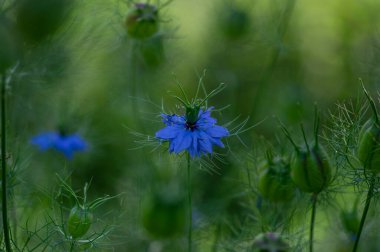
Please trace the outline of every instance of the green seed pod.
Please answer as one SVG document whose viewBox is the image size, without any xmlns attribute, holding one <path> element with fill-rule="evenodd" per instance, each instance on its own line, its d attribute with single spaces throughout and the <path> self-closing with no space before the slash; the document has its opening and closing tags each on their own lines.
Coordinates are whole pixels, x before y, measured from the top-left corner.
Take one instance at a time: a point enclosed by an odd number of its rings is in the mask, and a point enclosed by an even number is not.
<svg viewBox="0 0 380 252">
<path fill-rule="evenodd" d="M 17 27 L 20 32 L 24 37 L 27 40 L 31 42 L 39 42 L 44 39 L 49 35 L 53 33 L 61 26 L 65 19 L 71 7 L 73 0 L 20 0 L 16 7 L 16 15 Z"/>
<path fill-rule="evenodd" d="M 128 13 L 125 22 L 125 27 L 126 25 L 128 35 L 134 38 L 139 39 L 143 39 L 148 38 L 155 34 L 158 30 L 158 11 L 156 6 L 150 4 L 142 3 L 135 3 L 131 9 Z"/>
<path fill-rule="evenodd" d="M 331 167 L 329 162 L 329 158 L 327 154 L 321 145 L 315 145 L 310 149 L 297 149 L 294 154 L 291 161 L 291 177 L 294 183 L 303 191 L 307 192 L 318 193 L 327 187 L 330 182 L 332 176 Z"/>
<path fill-rule="evenodd" d="M 290 165 L 284 160 L 279 158 L 275 158 L 274 160 L 269 162 L 267 161 L 263 164 L 261 168 L 262 172 L 261 172 L 258 184 L 258 188 L 263 197 L 268 199 L 274 202 L 284 202 L 288 201 L 292 199 L 294 194 L 294 186 L 292 181 L 290 177 Z"/>
<path fill-rule="evenodd" d="M 289 245 L 282 239 L 278 233 L 268 232 L 266 233 L 262 233 L 256 236 L 253 241 L 252 248 L 252 252 L 256 251 L 265 252 L 285 252 L 289 251 Z"/>
<path fill-rule="evenodd" d="M 221 20 L 221 29 L 224 36 L 229 39 L 234 40 L 238 39 L 244 36 L 248 32 L 250 20 L 248 13 L 244 10 L 243 9 L 233 5 L 227 5 L 224 9 L 222 13 Z"/>
<path fill-rule="evenodd" d="M 156 238 L 162 239 L 174 237 L 174 236 L 183 234 L 186 223 L 186 207 L 185 202 L 183 198 L 173 197 L 169 195 L 163 195 L 156 193 L 146 199 L 143 205 L 142 214 L 142 219 L 143 225 L 150 235 Z"/>
<path fill-rule="evenodd" d="M 19 58 L 20 54 L 19 45 L 16 34 L 11 30 L 13 30 L 9 21 L 4 18 L 5 17 L 0 17 L 0 75 L 8 68 L 15 64 L 16 62 Z"/>
<path fill-rule="evenodd" d="M 359 135 L 358 154 L 358 158 L 362 163 L 365 169 L 371 170 L 376 173 L 380 173 L 380 127 L 373 119 L 369 119 L 363 126 L 361 130 Z"/>
<path fill-rule="evenodd" d="M 93 220 L 93 216 L 91 212 L 87 209 L 83 208 L 79 206 L 74 206 L 71 210 L 68 220 L 68 231 L 71 236 L 75 239 L 75 238 L 79 238 L 86 234 L 89 229 L 91 225 Z"/>
</svg>

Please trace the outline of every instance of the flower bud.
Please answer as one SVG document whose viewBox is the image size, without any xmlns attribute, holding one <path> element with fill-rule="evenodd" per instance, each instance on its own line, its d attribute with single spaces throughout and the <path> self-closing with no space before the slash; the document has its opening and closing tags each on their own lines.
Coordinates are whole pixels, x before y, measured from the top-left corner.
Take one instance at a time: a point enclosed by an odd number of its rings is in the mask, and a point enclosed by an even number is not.
<svg viewBox="0 0 380 252">
<path fill-rule="evenodd" d="M 361 130 L 359 135 L 358 154 L 359 159 L 362 163 L 365 169 L 371 170 L 376 173 L 380 173 L 380 127 L 373 119 L 369 119 L 363 126 Z"/>
<path fill-rule="evenodd" d="M 22 0 L 17 4 L 16 11 L 16 15 L 17 27 L 21 34 L 28 40 L 32 42 L 38 42 L 42 40 L 56 31 L 62 24 L 70 9 L 71 3 L 72 5 L 72 0 L 37 0 L 39 1 L 31 0 Z"/>
<path fill-rule="evenodd" d="M 229 39 L 233 40 L 238 39 L 244 36 L 248 31 L 250 20 L 248 13 L 243 9 L 237 6 L 232 5 L 227 5 L 224 9 L 222 14 L 221 21 L 221 28 L 224 36 Z"/>
<path fill-rule="evenodd" d="M 330 182 L 332 174 L 328 156 L 322 146 L 318 145 L 314 145 L 310 149 L 297 149 L 291 161 L 291 177 L 294 183 L 303 191 L 307 192 L 318 193 L 327 187 Z"/>
<path fill-rule="evenodd" d="M 274 202 L 283 202 L 291 200 L 294 194 L 294 189 L 295 189 L 290 177 L 290 167 L 288 163 L 284 160 L 279 158 L 274 158 L 276 159 L 270 161 L 266 161 L 261 168 L 262 170 L 261 174 L 259 179 L 258 188 L 263 197 L 268 199 Z"/>
<path fill-rule="evenodd" d="M 170 238 L 183 233 L 186 223 L 185 219 L 186 211 L 185 200 L 181 197 L 175 197 L 172 195 L 155 193 L 147 198 L 144 202 L 142 210 L 142 219 L 143 225 L 150 235 L 156 238 Z"/>
<path fill-rule="evenodd" d="M 71 210 L 68 220 L 68 231 L 71 236 L 75 239 L 75 238 L 79 238 L 86 234 L 89 229 L 91 225 L 93 220 L 93 216 L 91 212 L 87 209 L 79 206 L 74 206 Z"/>
<path fill-rule="evenodd" d="M 126 18 L 125 23 L 127 30 L 128 35 L 134 38 L 139 39 L 143 39 L 148 38 L 155 34 L 158 30 L 158 11 L 156 6 L 150 4 L 144 3 L 135 3 L 131 9 L 128 13 Z"/>
<path fill-rule="evenodd" d="M 269 252 L 285 252 L 289 251 L 289 245 L 282 239 L 278 233 L 268 232 L 266 233 L 262 233 L 256 236 L 254 239 L 252 246 L 252 251 Z"/>
</svg>

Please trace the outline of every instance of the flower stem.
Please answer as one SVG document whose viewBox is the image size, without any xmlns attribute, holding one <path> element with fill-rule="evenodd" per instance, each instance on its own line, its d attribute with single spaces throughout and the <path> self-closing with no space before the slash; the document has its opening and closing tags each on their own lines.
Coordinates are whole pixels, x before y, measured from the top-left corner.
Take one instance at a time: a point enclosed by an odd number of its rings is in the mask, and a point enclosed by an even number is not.
<svg viewBox="0 0 380 252">
<path fill-rule="evenodd" d="M 356 235 L 355 243 L 353 248 L 353 252 L 356 252 L 358 247 L 359 242 L 364 225 L 367 215 L 371 201 L 374 191 L 374 179 L 372 179 L 370 183 L 370 186 L 368 191 L 366 200 L 365 205 L 361 219 L 358 231 Z"/>
<path fill-rule="evenodd" d="M 191 154 L 187 153 L 187 174 L 188 198 L 188 252 L 191 252 L 192 250 L 192 197 L 191 180 L 191 176 L 190 155 Z"/>
<path fill-rule="evenodd" d="M 313 252 L 313 244 L 314 234 L 315 218 L 316 214 L 317 198 L 318 194 L 313 194 L 312 197 L 312 211 L 311 215 L 310 230 L 309 247 L 309 251 L 312 252 Z"/>
<path fill-rule="evenodd" d="M 6 78 L 5 74 L 2 74 L 1 85 L 1 157 L 2 179 L 2 215 L 3 225 L 4 239 L 7 252 L 12 251 L 11 248 L 10 234 L 9 227 L 8 219 L 7 198 L 7 181 L 6 158 L 6 117 L 5 98 Z"/>
</svg>

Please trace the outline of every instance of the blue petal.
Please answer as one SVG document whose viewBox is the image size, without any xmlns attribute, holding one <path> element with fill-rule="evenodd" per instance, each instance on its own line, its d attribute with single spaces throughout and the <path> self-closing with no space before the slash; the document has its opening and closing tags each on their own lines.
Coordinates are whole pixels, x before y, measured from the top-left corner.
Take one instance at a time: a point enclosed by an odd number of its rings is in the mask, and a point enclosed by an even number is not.
<svg viewBox="0 0 380 252">
<path fill-rule="evenodd" d="M 175 144 L 174 148 L 174 152 L 177 153 L 179 153 L 187 149 L 191 146 L 192 142 L 192 132 L 187 130 L 185 130 L 179 134 L 178 135 L 173 141 L 174 145 Z"/>
<path fill-rule="evenodd" d="M 36 136 L 31 139 L 31 143 L 39 146 L 41 150 L 46 150 L 50 148 L 53 148 L 58 151 L 63 153 L 68 159 L 72 159 L 73 155 L 76 151 L 82 151 L 86 149 L 86 144 L 84 140 L 80 136 L 76 134 L 70 135 L 62 135 L 57 132 L 47 132 Z"/>
<path fill-rule="evenodd" d="M 212 146 L 211 142 L 207 139 L 203 139 L 199 140 L 200 147 L 201 151 L 202 151 L 206 153 L 212 153 Z"/>
<path fill-rule="evenodd" d="M 224 148 L 224 145 L 222 141 L 218 138 L 214 138 L 210 137 L 210 141 L 213 142 L 211 143 L 218 146 Z"/>
<path fill-rule="evenodd" d="M 227 129 L 221 126 L 215 125 L 213 127 L 206 129 L 207 134 L 211 136 L 211 137 L 215 137 L 219 138 L 224 137 L 229 135 L 229 133 Z"/>
<path fill-rule="evenodd" d="M 87 147 L 86 142 L 79 136 L 75 134 L 74 135 L 68 136 L 67 137 L 67 141 L 68 141 L 70 146 L 72 150 L 78 151 L 82 151 L 86 149 Z"/>
<path fill-rule="evenodd" d="M 69 139 L 67 137 L 63 136 L 61 136 L 54 144 L 54 148 L 58 151 L 63 153 L 68 159 L 72 159 L 74 150 L 71 148 Z"/>
<path fill-rule="evenodd" d="M 33 137 L 30 142 L 31 144 L 38 145 L 40 150 L 44 151 L 50 148 L 54 145 L 54 143 L 59 137 L 58 133 L 52 132 L 46 132 L 48 133 L 43 133 Z"/>
<path fill-rule="evenodd" d="M 180 131 L 181 130 L 177 127 L 173 126 L 168 126 L 156 132 L 155 137 L 160 139 L 167 140 L 171 139 L 176 137 Z"/>
<path fill-rule="evenodd" d="M 183 116 L 179 116 L 174 114 L 170 115 L 166 114 L 161 114 L 161 116 L 163 119 L 162 121 L 168 126 L 170 126 L 174 124 L 185 124 L 185 120 Z"/>
</svg>

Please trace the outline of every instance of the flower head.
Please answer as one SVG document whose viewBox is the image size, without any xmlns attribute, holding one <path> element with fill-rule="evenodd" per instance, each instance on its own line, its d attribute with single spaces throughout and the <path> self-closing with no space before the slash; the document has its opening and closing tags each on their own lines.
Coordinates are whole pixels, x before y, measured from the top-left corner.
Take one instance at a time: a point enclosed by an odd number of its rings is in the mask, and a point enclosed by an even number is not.
<svg viewBox="0 0 380 252">
<path fill-rule="evenodd" d="M 135 3 L 131 8 L 128 13 L 125 22 L 125 27 L 126 25 L 128 35 L 136 39 L 145 39 L 151 37 L 156 34 L 159 29 L 158 9 L 155 5 L 144 3 Z"/>
<path fill-rule="evenodd" d="M 289 251 L 289 245 L 282 238 L 278 233 L 268 232 L 266 233 L 262 233 L 256 236 L 253 241 L 253 249 L 256 249 L 260 251 L 277 252 L 284 252 Z"/>
<path fill-rule="evenodd" d="M 193 106 L 189 107 L 186 107 L 186 114 L 181 116 L 173 114 L 172 115 L 162 114 L 163 121 L 167 126 L 155 133 L 157 139 L 169 141 L 169 152 L 173 152 L 177 154 L 183 151 L 187 150 L 191 157 L 200 156 L 203 154 L 212 153 L 212 146 L 216 145 L 224 148 L 221 138 L 229 135 L 228 130 L 222 126 L 216 125 L 216 119 L 211 116 L 212 107 L 208 109 L 204 110 L 197 106 Z"/>
<path fill-rule="evenodd" d="M 45 151 L 49 149 L 54 149 L 64 154 L 66 158 L 71 159 L 76 151 L 82 151 L 86 149 L 86 143 L 79 135 L 75 134 L 68 135 L 56 132 L 47 132 L 34 136 L 31 140 L 31 144 L 37 145 L 41 151 Z"/>
</svg>

